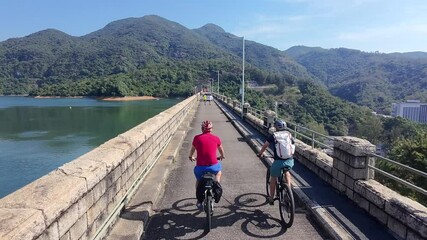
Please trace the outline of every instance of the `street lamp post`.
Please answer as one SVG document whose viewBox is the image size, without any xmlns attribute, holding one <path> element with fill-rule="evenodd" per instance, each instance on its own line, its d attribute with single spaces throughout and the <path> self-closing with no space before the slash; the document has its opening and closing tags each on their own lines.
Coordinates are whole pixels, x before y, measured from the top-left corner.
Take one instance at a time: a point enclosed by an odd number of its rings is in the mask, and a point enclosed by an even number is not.
<svg viewBox="0 0 427 240">
<path fill-rule="evenodd" d="M 215 71 L 217 72 L 217 94 L 219 95 L 220 94 L 219 91 L 219 70 Z"/>
<path fill-rule="evenodd" d="M 241 110 L 242 110 L 241 114 L 242 120 L 244 116 L 243 113 L 244 99 L 245 87 L 245 80 L 244 76 L 245 64 L 245 39 L 243 35 L 242 52 L 243 52 L 242 57 L 242 101 Z"/>
</svg>

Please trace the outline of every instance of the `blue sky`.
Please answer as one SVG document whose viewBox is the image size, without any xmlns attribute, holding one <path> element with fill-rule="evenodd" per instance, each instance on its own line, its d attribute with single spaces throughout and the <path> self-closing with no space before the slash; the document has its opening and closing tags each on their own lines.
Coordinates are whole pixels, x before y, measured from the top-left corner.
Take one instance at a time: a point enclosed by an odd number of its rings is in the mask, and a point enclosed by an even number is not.
<svg viewBox="0 0 427 240">
<path fill-rule="evenodd" d="M 179 23 L 190 29 L 198 28 L 208 23 L 212 23 L 221 27 L 226 31 L 281 50 L 285 50 L 296 45 L 302 45 L 314 47 L 333 48 L 343 47 L 370 52 L 378 51 L 387 53 L 394 52 L 427 51 L 427 0 L 422 0 L 0 0 L 0 41 L 16 37 L 22 37 L 41 30 L 52 28 L 62 31 L 73 36 L 81 36 L 100 29 L 112 21 L 130 17 L 139 17 L 154 14 Z"/>
</svg>

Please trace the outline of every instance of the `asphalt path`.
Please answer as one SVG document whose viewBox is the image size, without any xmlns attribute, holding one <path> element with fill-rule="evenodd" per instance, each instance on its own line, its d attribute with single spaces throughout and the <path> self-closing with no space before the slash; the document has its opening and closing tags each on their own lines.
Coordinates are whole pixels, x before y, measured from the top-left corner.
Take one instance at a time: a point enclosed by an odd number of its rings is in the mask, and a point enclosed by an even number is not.
<svg viewBox="0 0 427 240">
<path fill-rule="evenodd" d="M 266 166 L 257 156 L 244 139 L 234 127 L 216 104 L 206 105 L 200 103 L 195 117 L 178 153 L 160 199 L 153 207 L 154 213 L 147 225 L 143 239 L 277 239 L 330 239 L 327 235 L 302 206 L 298 205 L 293 226 L 289 229 L 282 227 L 277 201 L 273 207 L 267 204 L 265 192 L 265 180 Z M 194 163 L 189 161 L 188 157 L 193 137 L 200 133 L 200 123 L 205 120 L 213 121 L 213 133 L 219 136 L 222 140 L 226 159 L 222 162 L 223 170 L 221 181 L 224 190 L 222 199 L 214 208 L 214 215 L 212 221 L 212 229 L 208 234 L 204 231 L 206 222 L 205 213 L 196 209 L 195 186 L 195 178 L 193 173 Z"/>
</svg>

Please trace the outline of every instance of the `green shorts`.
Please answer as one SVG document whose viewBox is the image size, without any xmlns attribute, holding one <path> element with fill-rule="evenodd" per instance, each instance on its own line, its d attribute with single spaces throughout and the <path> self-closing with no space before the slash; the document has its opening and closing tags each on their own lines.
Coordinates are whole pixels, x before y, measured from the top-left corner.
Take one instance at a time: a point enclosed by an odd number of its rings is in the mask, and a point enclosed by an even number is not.
<svg viewBox="0 0 427 240">
<path fill-rule="evenodd" d="M 278 177 L 280 176 L 280 172 L 283 167 L 285 167 L 289 169 L 290 171 L 294 165 L 294 159 L 292 158 L 285 160 L 275 160 L 271 166 L 270 169 L 270 175 L 274 177 Z"/>
</svg>

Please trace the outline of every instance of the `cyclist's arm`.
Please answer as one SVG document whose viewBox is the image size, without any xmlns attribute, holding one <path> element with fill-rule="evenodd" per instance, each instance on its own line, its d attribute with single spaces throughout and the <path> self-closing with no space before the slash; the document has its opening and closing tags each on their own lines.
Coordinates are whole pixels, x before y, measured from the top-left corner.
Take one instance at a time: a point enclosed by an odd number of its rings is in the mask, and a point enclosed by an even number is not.
<svg viewBox="0 0 427 240">
<path fill-rule="evenodd" d="M 196 149 L 193 145 L 190 151 L 189 158 L 189 160 L 192 160 L 193 159 L 193 155 Z"/>
<path fill-rule="evenodd" d="M 264 151 L 266 150 L 270 143 L 269 141 L 266 141 L 262 147 L 260 151 L 257 155 L 257 156 L 261 157 L 259 156 L 263 156 Z"/>
<path fill-rule="evenodd" d="M 218 149 L 220 154 L 220 158 L 223 159 L 225 159 L 224 155 L 225 157 L 223 146 L 222 148 L 222 144 L 220 145 L 219 145 Z"/>
</svg>

